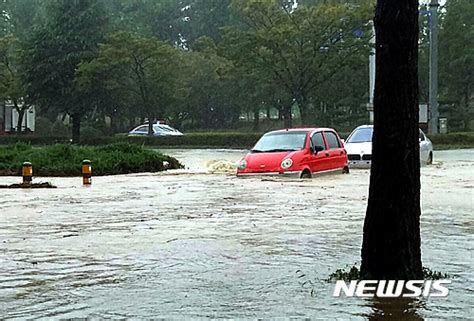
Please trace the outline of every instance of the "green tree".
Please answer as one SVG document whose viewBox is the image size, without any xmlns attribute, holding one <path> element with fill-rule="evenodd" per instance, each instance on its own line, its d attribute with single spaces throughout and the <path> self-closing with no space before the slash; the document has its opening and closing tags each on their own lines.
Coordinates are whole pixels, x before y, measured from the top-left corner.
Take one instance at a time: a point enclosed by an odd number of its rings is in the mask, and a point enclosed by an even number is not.
<svg viewBox="0 0 474 321">
<path fill-rule="evenodd" d="M 181 56 L 179 50 L 161 41 L 151 38 L 138 37 L 124 32 L 109 35 L 105 43 L 101 46 L 99 56 L 91 61 L 80 65 L 78 84 L 84 94 L 92 91 L 97 93 L 96 85 L 101 78 L 104 86 L 102 92 L 92 97 L 102 97 L 115 97 L 114 101 L 120 100 L 127 106 L 133 109 L 133 114 L 148 118 L 149 124 L 149 135 L 153 135 L 153 123 L 158 119 L 163 119 L 171 106 L 178 104 L 180 97 L 186 96 L 186 88 L 182 86 L 180 64 Z"/>
<path fill-rule="evenodd" d="M 22 131 L 22 125 L 25 112 L 31 107 L 25 88 L 22 77 L 22 69 L 21 60 L 22 50 L 18 39 L 11 35 L 0 38 L 0 96 L 5 101 L 12 104 L 15 109 L 18 113 L 18 117 L 16 129 L 18 133 Z"/>
<path fill-rule="evenodd" d="M 321 4 L 314 6 L 299 5 L 296 9 L 283 6 L 276 0 L 248 0 L 232 2 L 233 7 L 246 28 L 229 28 L 225 35 L 226 50 L 233 60 L 251 70 L 258 69 L 270 79 L 297 102 L 303 122 L 309 122 L 314 100 L 312 95 L 317 87 L 331 79 L 339 69 L 348 64 L 356 53 L 363 51 L 368 52 L 367 40 L 355 36 L 356 31 L 365 29 L 368 15 L 366 9 L 356 8 L 347 5 L 331 4 Z"/>
<path fill-rule="evenodd" d="M 145 37 L 155 37 L 162 41 L 168 42 L 174 44 L 180 44 L 183 40 L 182 38 L 184 27 L 186 23 L 186 14 L 185 10 L 186 5 L 189 0 L 162 0 L 158 1 L 154 0 L 103 0 L 105 4 L 107 13 L 110 17 L 110 28 L 112 32 L 126 32 Z"/>
<path fill-rule="evenodd" d="M 189 48 L 193 48 L 196 40 L 204 36 L 208 37 L 217 43 L 221 41 L 222 33 L 222 28 L 230 24 L 231 24 L 232 18 L 230 7 L 231 0 L 187 0 L 187 9 L 184 11 L 186 16 L 186 24 L 184 24 L 183 36 Z"/>
<path fill-rule="evenodd" d="M 26 72 L 27 90 L 33 102 L 46 110 L 53 110 L 58 113 L 66 113 L 72 116 L 73 124 L 73 142 L 77 143 L 80 139 L 80 127 L 82 118 L 90 111 L 91 105 L 87 95 L 83 95 L 75 89 L 76 70 L 81 62 L 90 61 L 97 54 L 98 44 L 101 41 L 106 20 L 101 2 L 96 0 L 53 0 L 48 8 L 49 15 L 45 23 L 38 28 L 29 40 L 25 57 L 25 63 L 28 67 Z"/>
<path fill-rule="evenodd" d="M 474 118 L 473 95 L 474 97 L 474 30 L 474 2 L 470 0 L 448 0 L 445 6 L 445 13 L 441 20 L 440 41 L 440 88 L 441 100 L 451 105 L 449 110 L 450 122 L 462 130 L 468 130 Z"/>
<path fill-rule="evenodd" d="M 4 0 L 0 2 L 0 36 L 5 36 L 11 34 L 22 41 L 27 39 L 34 27 L 36 22 L 45 16 L 45 0 Z"/>
<path fill-rule="evenodd" d="M 216 46 L 212 39 L 208 37 L 201 37 L 195 43 L 195 47 L 200 51 L 193 51 L 186 54 L 187 66 L 187 82 L 190 90 L 186 100 L 185 108 L 189 111 L 189 117 L 192 121 L 192 125 L 207 128 L 219 128 L 228 127 L 238 120 L 243 102 L 238 100 L 242 93 L 237 72 L 231 62 L 222 56 L 218 55 Z"/>
</svg>

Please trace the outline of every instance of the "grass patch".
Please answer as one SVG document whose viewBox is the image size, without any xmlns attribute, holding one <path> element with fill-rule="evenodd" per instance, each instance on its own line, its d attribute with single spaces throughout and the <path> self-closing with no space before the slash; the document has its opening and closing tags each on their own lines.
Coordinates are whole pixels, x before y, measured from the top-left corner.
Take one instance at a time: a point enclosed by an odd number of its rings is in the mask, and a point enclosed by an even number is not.
<svg viewBox="0 0 474 321">
<path fill-rule="evenodd" d="M 69 145 L 65 144 L 40 147 L 36 147 L 26 144 L 18 144 L 0 147 L 0 176 L 13 175 L 21 175 L 21 167 L 23 162 L 28 161 L 33 164 L 33 172 L 34 176 L 81 176 L 81 165 L 83 160 L 87 159 L 91 160 L 92 164 L 93 175 L 97 176 L 123 174 L 145 172 L 156 172 L 171 169 L 183 168 L 183 165 L 176 159 L 134 144 L 118 143 L 115 144 L 97 147 L 90 147 Z"/>
<path fill-rule="evenodd" d="M 356 264 L 352 266 L 347 266 L 343 269 L 339 269 L 329 275 L 328 282 L 334 282 L 338 280 L 342 280 L 347 282 L 355 280 L 360 280 L 362 279 L 361 275 L 360 270 Z M 450 275 L 437 271 L 432 270 L 427 267 L 422 267 L 423 277 L 424 280 L 434 280 L 447 279 L 451 277 Z"/>
<path fill-rule="evenodd" d="M 343 280 L 347 282 L 349 281 L 356 280 L 360 280 L 361 278 L 360 271 L 356 264 L 352 266 L 346 266 L 346 268 L 342 269 L 338 269 L 334 272 L 330 274 L 328 279 L 326 280 L 329 282 L 334 282 L 338 280 Z"/>
</svg>

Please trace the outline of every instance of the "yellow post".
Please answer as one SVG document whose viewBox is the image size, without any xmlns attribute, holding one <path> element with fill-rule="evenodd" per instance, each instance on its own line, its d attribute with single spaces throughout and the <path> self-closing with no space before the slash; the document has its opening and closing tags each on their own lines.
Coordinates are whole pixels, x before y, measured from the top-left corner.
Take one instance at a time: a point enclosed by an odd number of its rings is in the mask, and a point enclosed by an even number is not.
<svg viewBox="0 0 474 321">
<path fill-rule="evenodd" d="M 83 160 L 82 164 L 82 168 L 83 184 L 86 185 L 91 185 L 92 169 L 90 160 Z"/>
<path fill-rule="evenodd" d="M 32 165 L 30 162 L 24 162 L 22 165 L 22 170 L 23 184 L 31 184 L 32 182 L 32 176 L 33 172 Z"/>
</svg>

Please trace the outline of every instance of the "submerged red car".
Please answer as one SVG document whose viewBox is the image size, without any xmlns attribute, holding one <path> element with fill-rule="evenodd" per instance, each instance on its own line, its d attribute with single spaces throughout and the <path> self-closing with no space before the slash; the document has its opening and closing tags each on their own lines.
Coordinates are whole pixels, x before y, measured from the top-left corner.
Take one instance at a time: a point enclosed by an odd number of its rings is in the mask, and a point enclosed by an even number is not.
<svg viewBox="0 0 474 321">
<path fill-rule="evenodd" d="M 289 176 L 301 178 L 310 178 L 316 173 L 335 171 L 349 172 L 347 154 L 338 134 L 334 129 L 326 128 L 304 128 L 302 129 L 289 129 L 273 131 L 265 134 L 260 139 L 245 157 L 240 161 L 237 171 L 237 176 L 263 175 L 276 175 Z"/>
</svg>

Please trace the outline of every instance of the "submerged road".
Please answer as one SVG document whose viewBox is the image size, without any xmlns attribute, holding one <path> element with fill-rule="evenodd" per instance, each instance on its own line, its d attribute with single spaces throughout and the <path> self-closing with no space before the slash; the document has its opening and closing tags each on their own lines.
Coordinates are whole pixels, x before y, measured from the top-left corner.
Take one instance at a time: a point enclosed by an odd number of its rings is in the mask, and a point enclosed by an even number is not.
<svg viewBox="0 0 474 321">
<path fill-rule="evenodd" d="M 422 251 L 424 265 L 451 275 L 450 295 L 446 298 L 387 301 L 352 298 L 331 298 L 333 284 L 325 282 L 331 272 L 359 262 L 363 223 L 368 192 L 369 170 L 355 170 L 349 175 L 322 176 L 311 180 L 239 179 L 229 174 L 211 174 L 206 172 L 208 162 L 220 159 L 236 163 L 246 151 L 180 150 L 164 150 L 185 163 L 188 169 L 169 173 L 94 177 L 92 188 L 81 187 L 81 178 L 47 178 L 59 188 L 52 190 L 2 190 L 0 196 L 0 318 L 146 317 L 209 317 L 218 318 L 295 317 L 368 319 L 389 313 L 396 317 L 466 319 L 472 318 L 473 287 L 474 181 L 474 150 L 435 152 L 435 165 L 422 168 Z M 0 177 L 0 184 L 7 184 L 19 181 L 18 177 Z"/>
</svg>

